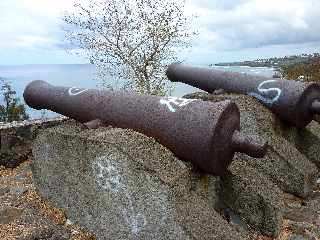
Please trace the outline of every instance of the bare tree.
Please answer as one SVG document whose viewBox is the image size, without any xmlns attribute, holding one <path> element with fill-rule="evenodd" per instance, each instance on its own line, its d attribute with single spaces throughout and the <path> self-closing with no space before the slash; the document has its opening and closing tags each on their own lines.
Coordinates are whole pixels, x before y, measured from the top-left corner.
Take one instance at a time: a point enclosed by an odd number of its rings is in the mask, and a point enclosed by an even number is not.
<svg viewBox="0 0 320 240">
<path fill-rule="evenodd" d="M 94 0 L 88 1 L 82 0 L 77 0 L 73 10 L 64 16 L 64 21 L 66 24 L 66 36 L 72 43 L 82 49 L 91 62 L 98 67 L 101 78 L 106 80 L 105 77 L 110 75 L 123 80 L 123 85 L 141 93 L 148 94 L 164 95 L 168 89 L 165 74 L 165 68 L 166 64 L 177 60 L 175 51 L 184 49 L 189 46 L 189 39 L 194 33 L 189 30 L 190 24 L 190 18 L 187 18 L 184 12 L 185 4 L 185 0 Z"/>
</svg>

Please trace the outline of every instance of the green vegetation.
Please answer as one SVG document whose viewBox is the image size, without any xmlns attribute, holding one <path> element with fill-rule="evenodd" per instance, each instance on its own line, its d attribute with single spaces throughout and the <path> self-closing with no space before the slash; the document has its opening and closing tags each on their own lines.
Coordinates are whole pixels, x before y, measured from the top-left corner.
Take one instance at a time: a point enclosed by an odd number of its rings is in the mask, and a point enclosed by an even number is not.
<svg viewBox="0 0 320 240">
<path fill-rule="evenodd" d="M 265 59 L 258 59 L 251 61 L 232 62 L 228 63 L 223 63 L 213 64 L 216 66 L 240 66 L 261 67 L 273 67 L 277 69 L 287 66 L 289 66 L 304 63 L 310 63 L 313 59 L 318 58 L 320 57 L 320 53 L 314 53 L 312 54 L 305 54 L 289 56 L 281 57 L 276 57 Z"/>
<path fill-rule="evenodd" d="M 314 53 L 312 54 L 305 54 L 299 55 L 289 56 L 278 58 L 277 57 L 266 59 L 259 59 L 251 61 L 224 63 L 214 64 L 217 66 L 239 66 L 262 67 L 274 67 L 277 73 L 276 75 L 283 78 L 290 79 L 306 81 L 320 81 L 320 53 Z"/>
<path fill-rule="evenodd" d="M 320 80 L 320 57 L 314 57 L 312 58 L 311 58 L 307 61 L 298 63 L 285 65 L 280 68 L 279 71 L 282 76 L 283 77 L 287 79 L 297 79 L 305 81 L 319 82 Z"/>
<path fill-rule="evenodd" d="M 1 83 L 1 88 L 3 99 L 3 101 L 0 106 L 0 122 L 8 122 L 25 120 L 29 118 L 29 117 L 26 113 L 25 105 L 20 103 L 20 99 L 16 97 L 16 93 L 8 82 L 2 79 L 0 79 Z"/>
</svg>

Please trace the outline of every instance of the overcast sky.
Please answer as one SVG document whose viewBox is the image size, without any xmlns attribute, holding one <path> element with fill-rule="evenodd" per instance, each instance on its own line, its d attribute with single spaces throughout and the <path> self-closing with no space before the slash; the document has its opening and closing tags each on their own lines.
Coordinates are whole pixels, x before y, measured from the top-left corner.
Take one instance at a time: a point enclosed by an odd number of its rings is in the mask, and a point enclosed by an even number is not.
<svg viewBox="0 0 320 240">
<path fill-rule="evenodd" d="M 212 63 L 261 58 L 306 53 L 320 52 L 320 0 L 187 0 L 187 12 L 196 14 L 195 27 L 199 30 L 199 34 L 194 41 L 193 46 L 187 53 L 179 53 L 190 63 Z M 73 0 L 0 0 L 0 27 L 1 31 L 0 44 L 0 65 L 8 65 L 54 63 L 87 63 L 85 59 L 68 54 L 65 50 L 64 34 L 61 28 L 61 12 L 70 8 Z"/>
</svg>

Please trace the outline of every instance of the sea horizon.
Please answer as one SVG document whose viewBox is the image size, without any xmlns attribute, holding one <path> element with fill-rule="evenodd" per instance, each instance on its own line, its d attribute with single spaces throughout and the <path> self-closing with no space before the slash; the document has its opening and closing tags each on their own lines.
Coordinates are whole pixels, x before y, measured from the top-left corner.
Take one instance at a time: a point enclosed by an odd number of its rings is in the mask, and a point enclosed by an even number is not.
<svg viewBox="0 0 320 240">
<path fill-rule="evenodd" d="M 12 86 L 21 102 L 24 103 L 23 96 L 23 91 L 27 84 L 34 80 L 44 80 L 54 85 L 75 87 L 84 88 L 102 88 L 102 82 L 97 79 L 95 66 L 88 63 L 76 63 L 74 64 L 34 64 L 12 65 L 0 65 L 0 77 L 9 82 Z M 274 70 L 273 68 L 263 67 L 235 66 L 210 66 L 216 69 L 220 69 L 225 71 L 229 71 L 272 77 Z M 182 83 L 171 83 L 174 88 L 170 95 L 176 97 L 180 97 L 193 92 L 199 92 L 201 90 Z M 31 119 L 35 119 L 43 117 L 43 112 L 26 107 L 26 109 Z M 46 110 L 44 115 L 49 118 L 59 116 L 56 113 Z M 106 82 L 108 84 L 114 86 L 115 80 L 110 77 Z M 210 64 L 197 64 L 200 66 L 209 67 Z M 4 101 L 1 97 L 0 104 Z"/>
</svg>

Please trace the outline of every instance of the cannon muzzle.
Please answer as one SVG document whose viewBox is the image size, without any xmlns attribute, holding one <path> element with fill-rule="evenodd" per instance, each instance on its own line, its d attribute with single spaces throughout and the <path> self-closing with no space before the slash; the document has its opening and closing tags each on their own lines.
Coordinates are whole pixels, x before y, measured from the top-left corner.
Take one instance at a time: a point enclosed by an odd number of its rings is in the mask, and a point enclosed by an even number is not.
<svg viewBox="0 0 320 240">
<path fill-rule="evenodd" d="M 47 109 L 64 115 L 84 123 L 91 122 L 96 122 L 116 127 L 133 129 L 157 140 L 163 145 L 167 147 L 180 158 L 190 161 L 202 171 L 217 175 L 223 175 L 231 162 L 235 152 L 242 152 L 254 157 L 263 157 L 266 152 L 267 143 L 258 136 L 246 135 L 239 132 L 240 118 L 239 111 L 236 105 L 229 101 L 224 101 L 215 103 L 189 99 L 170 97 L 163 97 L 140 95 L 131 92 L 107 91 L 92 89 L 87 89 L 60 87 L 53 86 L 43 81 L 33 81 L 26 88 L 24 92 L 24 99 L 29 106 L 36 109 Z"/>
<path fill-rule="evenodd" d="M 181 82 L 198 88 L 208 92 L 212 93 L 216 90 L 222 89 L 230 93 L 246 94 L 254 97 L 276 114 L 282 120 L 289 124 L 299 128 L 303 128 L 313 120 L 315 114 L 320 114 L 320 85 L 315 83 L 305 83 L 291 80 L 281 79 L 272 79 L 260 76 L 253 76 L 246 74 L 220 71 L 212 68 L 204 68 L 196 67 L 180 64 L 171 64 L 167 70 L 167 77 L 174 82 Z"/>
</svg>

